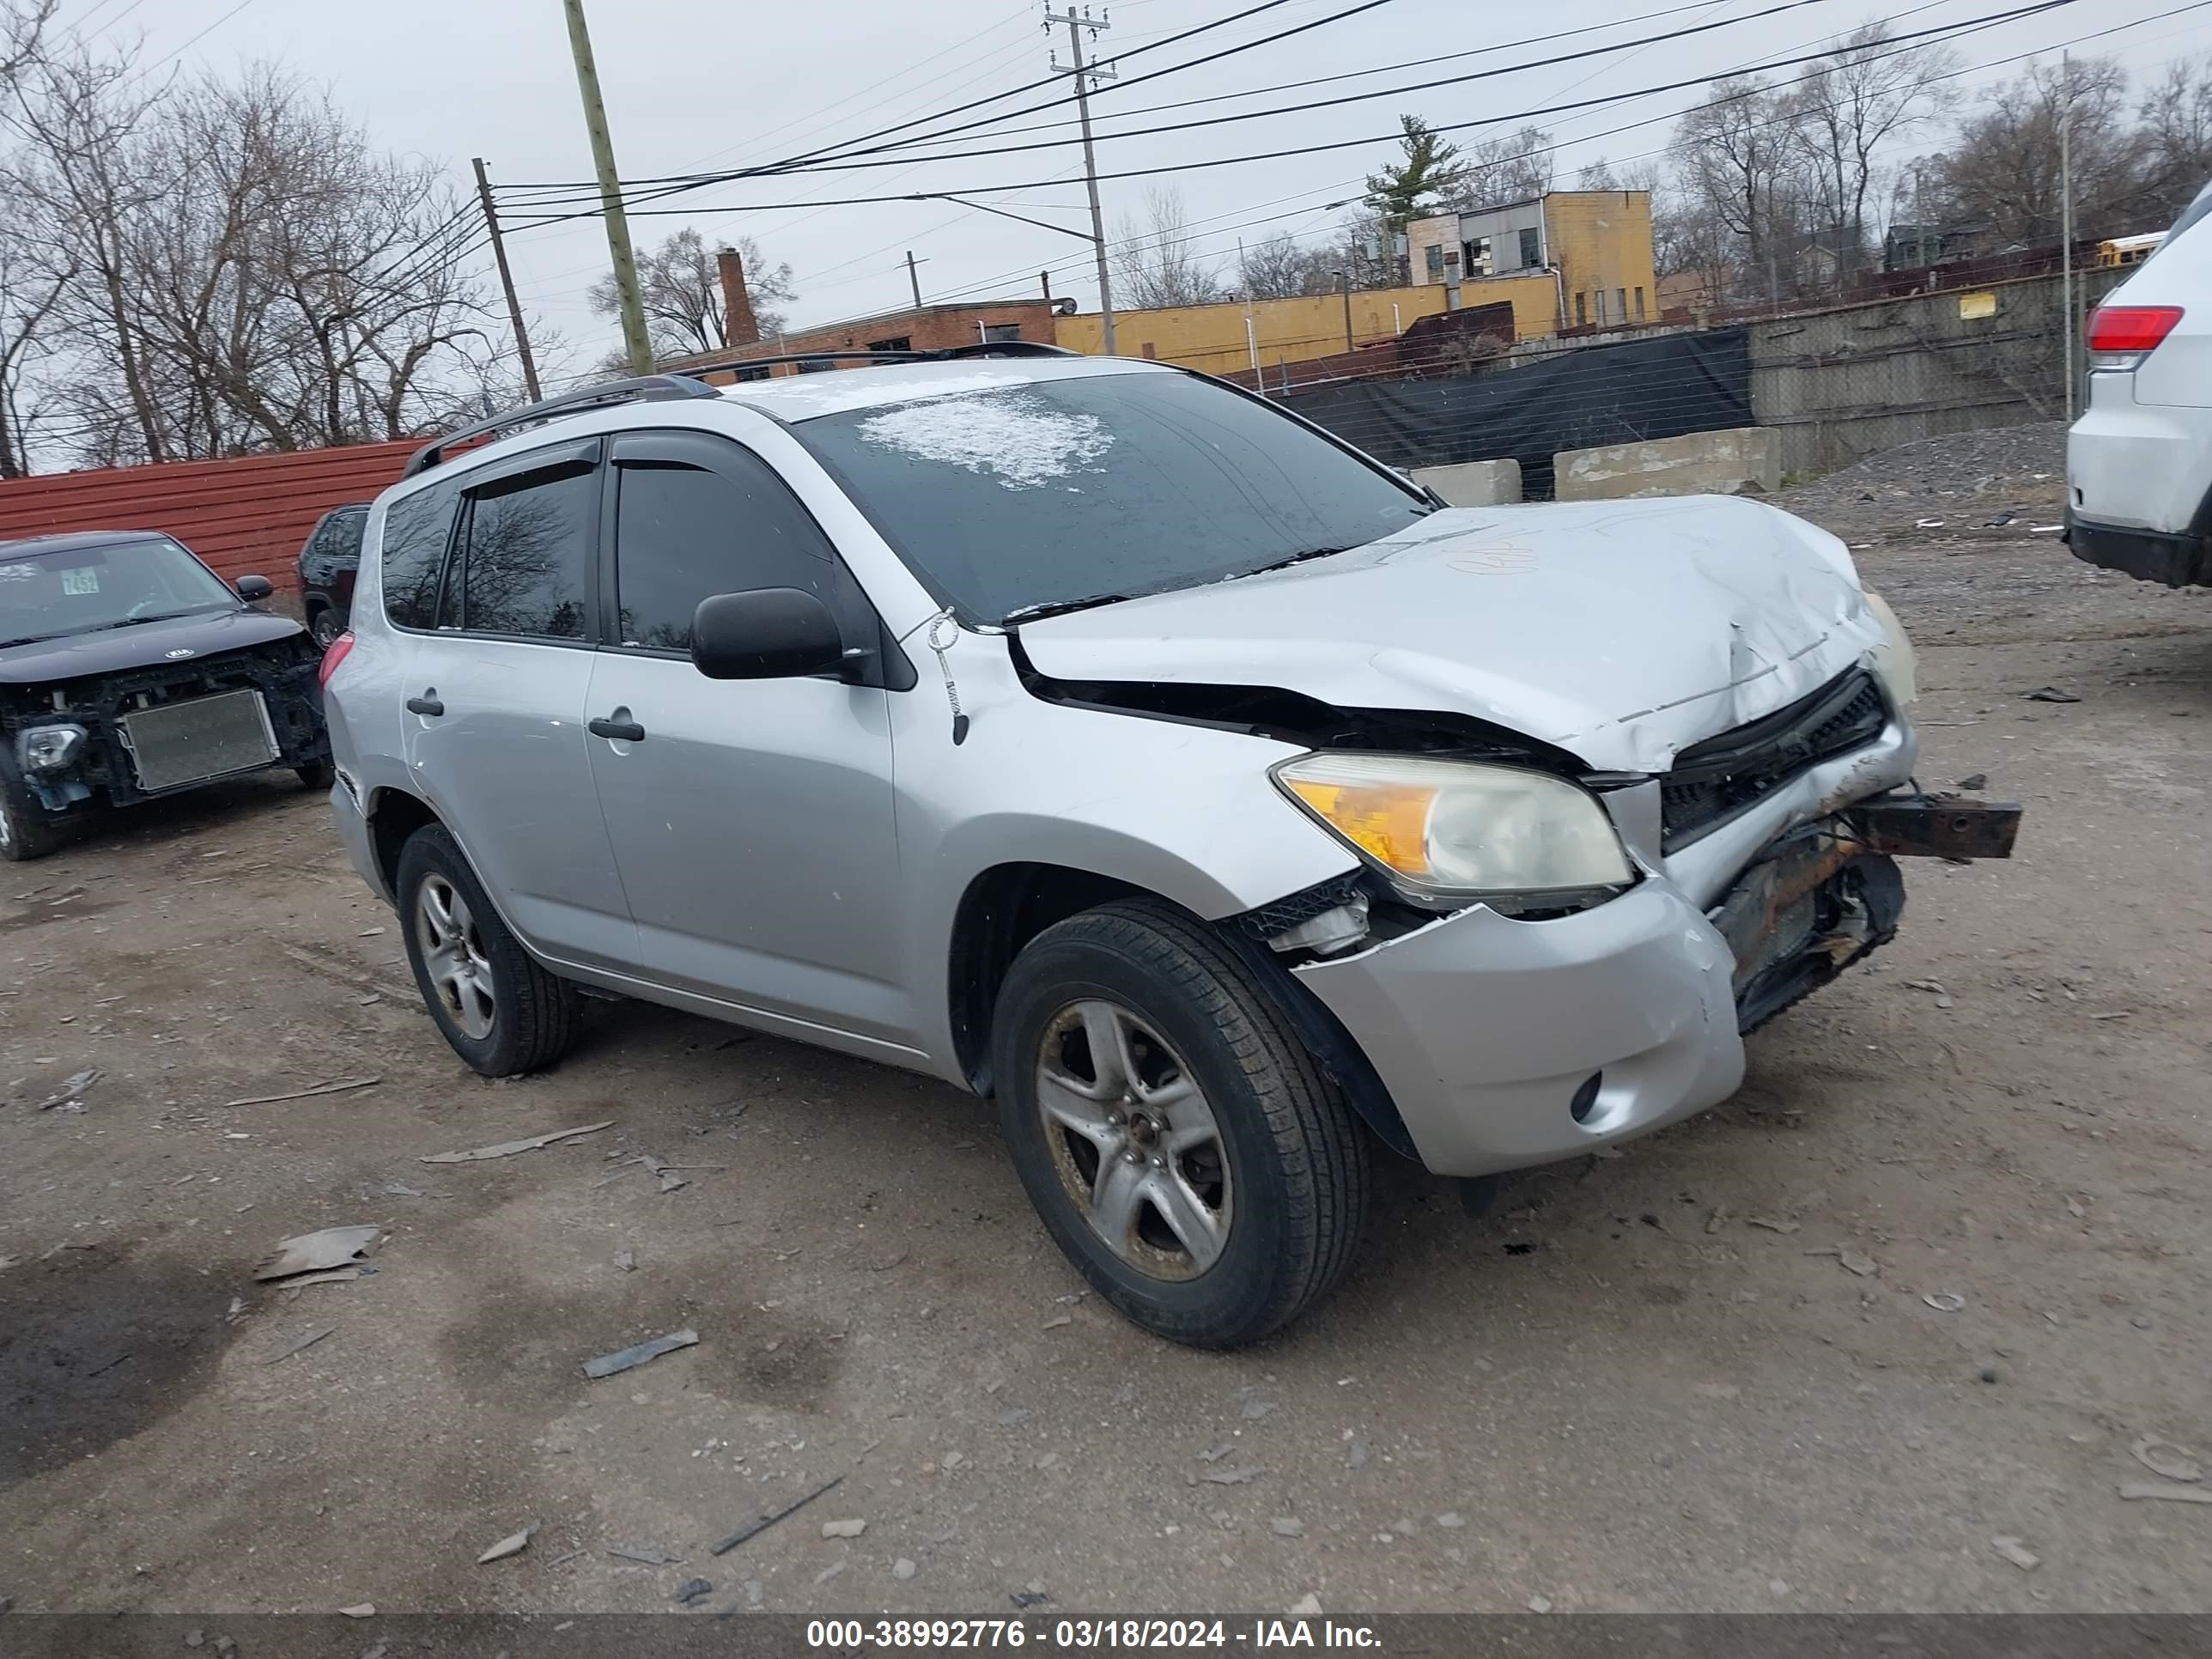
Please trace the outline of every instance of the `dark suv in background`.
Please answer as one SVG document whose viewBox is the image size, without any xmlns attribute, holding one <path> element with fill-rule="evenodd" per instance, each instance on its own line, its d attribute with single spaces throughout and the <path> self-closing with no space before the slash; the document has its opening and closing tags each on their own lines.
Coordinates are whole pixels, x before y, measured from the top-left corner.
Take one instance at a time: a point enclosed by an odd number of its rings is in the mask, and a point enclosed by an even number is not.
<svg viewBox="0 0 2212 1659">
<path fill-rule="evenodd" d="M 335 507 L 319 520 L 303 546 L 296 562 L 307 626 L 316 644 L 325 650 L 349 626 L 355 581 L 369 507 L 366 502 Z"/>
</svg>

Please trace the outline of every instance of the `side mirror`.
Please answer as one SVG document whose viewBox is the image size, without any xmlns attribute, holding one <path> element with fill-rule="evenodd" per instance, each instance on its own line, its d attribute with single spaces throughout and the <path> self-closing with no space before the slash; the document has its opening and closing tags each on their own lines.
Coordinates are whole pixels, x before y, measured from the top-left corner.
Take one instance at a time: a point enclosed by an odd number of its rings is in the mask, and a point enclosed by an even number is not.
<svg viewBox="0 0 2212 1659">
<path fill-rule="evenodd" d="M 835 617 L 817 596 L 801 588 L 777 587 L 714 595 L 699 603 L 692 622 L 691 659 L 704 677 L 720 680 L 760 679 L 804 677 L 843 667 L 843 640 Z"/>
<path fill-rule="evenodd" d="M 273 584 L 265 577 L 255 574 L 239 577 L 234 584 L 234 590 L 241 599 L 251 602 L 266 599 L 274 592 Z"/>
</svg>

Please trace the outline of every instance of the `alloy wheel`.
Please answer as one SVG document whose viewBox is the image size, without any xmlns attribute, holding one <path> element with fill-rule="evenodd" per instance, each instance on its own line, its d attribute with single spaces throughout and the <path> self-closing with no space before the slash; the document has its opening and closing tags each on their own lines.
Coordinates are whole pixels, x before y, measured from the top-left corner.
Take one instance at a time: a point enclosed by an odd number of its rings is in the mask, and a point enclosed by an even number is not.
<svg viewBox="0 0 2212 1659">
<path fill-rule="evenodd" d="M 1063 1007 L 1044 1027 L 1036 1062 L 1036 1101 L 1052 1158 L 1068 1197 L 1095 1234 L 1124 1262 L 1149 1277 L 1171 1280 L 1195 1279 L 1219 1260 L 1233 1219 L 1227 1152 L 1216 1118 L 1196 1079 L 1175 1049 L 1132 1010 L 1106 1000 L 1085 1000 Z"/>
<path fill-rule="evenodd" d="M 448 1017 L 469 1038 L 481 1040 L 491 1033 L 496 1012 L 493 972 L 479 930 L 465 898 L 450 881 L 435 873 L 426 876 L 417 890 L 415 921 L 417 941 L 427 975 Z"/>
</svg>

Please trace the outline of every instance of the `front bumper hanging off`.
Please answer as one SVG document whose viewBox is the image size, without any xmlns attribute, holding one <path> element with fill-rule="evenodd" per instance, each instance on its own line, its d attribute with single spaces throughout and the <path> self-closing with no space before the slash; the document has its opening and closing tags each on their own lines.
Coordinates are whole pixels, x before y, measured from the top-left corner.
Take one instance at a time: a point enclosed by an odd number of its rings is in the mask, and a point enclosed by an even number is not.
<svg viewBox="0 0 2212 1659">
<path fill-rule="evenodd" d="M 1741 1082 L 1743 1036 L 1895 935 L 1905 897 L 1895 857 L 2008 857 L 2021 817 L 2018 805 L 1906 793 L 1873 797 L 1786 831 L 1758 850 L 1715 903 L 1702 910 L 1667 876 L 1654 875 L 1615 900 L 1572 915 L 1523 922 L 1478 905 L 1348 957 L 1308 963 L 1294 970 L 1358 1042 L 1389 1091 L 1424 1164 L 1441 1176 L 1471 1176 L 1556 1160 L 1648 1132 L 1725 1099 Z"/>
</svg>

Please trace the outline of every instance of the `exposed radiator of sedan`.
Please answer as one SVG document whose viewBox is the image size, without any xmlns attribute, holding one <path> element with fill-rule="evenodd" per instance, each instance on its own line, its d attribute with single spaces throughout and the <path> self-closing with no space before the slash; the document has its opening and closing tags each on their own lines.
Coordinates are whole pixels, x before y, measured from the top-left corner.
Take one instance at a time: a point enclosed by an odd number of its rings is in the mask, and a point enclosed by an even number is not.
<svg viewBox="0 0 2212 1659">
<path fill-rule="evenodd" d="M 249 689 L 136 710 L 118 721 L 142 791 L 153 793 L 270 765 L 281 753 L 262 694 Z"/>
</svg>

